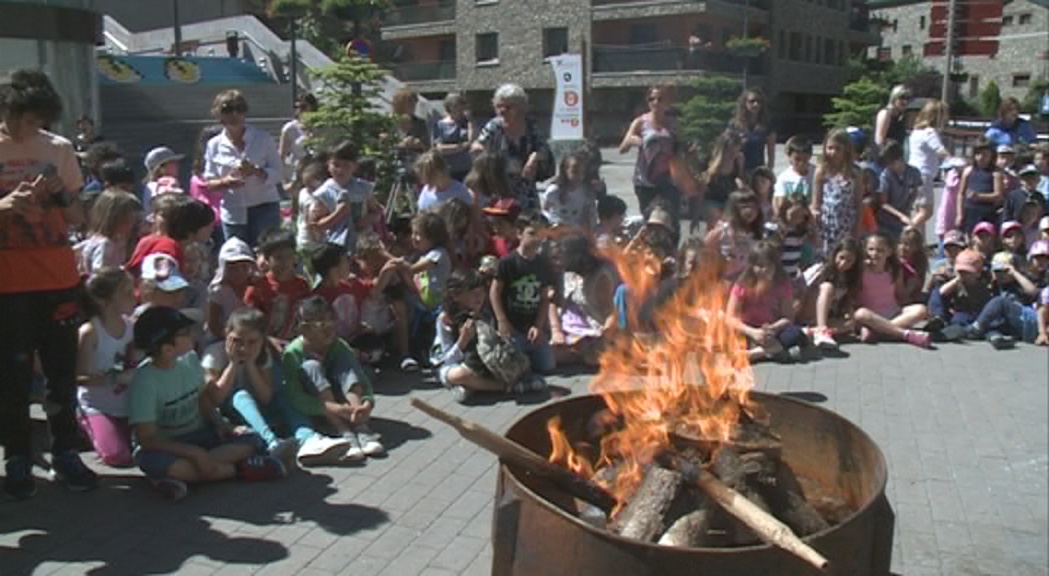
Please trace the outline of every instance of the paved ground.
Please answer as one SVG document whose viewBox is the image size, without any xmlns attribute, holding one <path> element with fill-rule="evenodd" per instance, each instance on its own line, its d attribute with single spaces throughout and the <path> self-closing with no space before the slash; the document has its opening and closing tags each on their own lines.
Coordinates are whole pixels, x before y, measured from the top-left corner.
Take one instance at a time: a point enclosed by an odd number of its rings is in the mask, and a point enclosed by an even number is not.
<svg viewBox="0 0 1049 576">
<path fill-rule="evenodd" d="M 316 469 L 270 485 L 230 484 L 200 488 L 178 505 L 159 500 L 135 471 L 106 470 L 102 488 L 93 493 L 75 495 L 44 481 L 36 499 L 25 502 L 0 502 L 0 574 L 312 574 L 395 575 L 487 574 L 490 570 L 490 531 L 496 460 L 408 405 L 414 395 L 500 431 L 546 397 L 468 407 L 456 406 L 444 391 L 417 379 L 389 378 L 380 385 L 376 429 L 384 434 L 390 455 L 358 467 Z M 893 570 L 902 575 L 1049 575 L 1049 469 L 1049 351 L 1026 346 L 1000 353 L 981 343 L 949 346 L 937 351 L 922 351 L 902 345 L 853 346 L 845 348 L 850 357 L 790 367 L 757 366 L 759 389 L 775 393 L 791 393 L 837 411 L 865 429 L 884 450 L 889 464 L 889 497 L 897 513 Z M 564 394 L 584 394 L 588 376 L 551 379 Z M 629 167 L 618 163 L 605 172 L 617 191 L 629 180 Z"/>
<path fill-rule="evenodd" d="M 396 378 L 381 386 L 376 426 L 386 438 L 390 456 L 358 467 L 314 469 L 273 484 L 229 484 L 198 489 L 178 505 L 160 500 L 146 488 L 136 472 L 108 470 L 102 488 L 90 494 L 72 494 L 46 481 L 34 501 L 0 503 L 0 574 L 235 574 L 239 573 L 392 575 L 489 574 L 489 540 L 496 460 L 408 405 L 414 395 L 501 431 L 545 397 L 464 408 L 452 403 L 447 393 L 425 382 Z M 894 571 L 904 575 L 1046 575 L 1049 531 L 1047 472 L 1049 352 L 1027 346 L 999 353 L 980 343 L 927 351 L 892 344 L 847 346 L 850 359 L 827 359 L 802 366 L 758 366 L 759 389 L 777 393 L 792 393 L 830 407 L 863 427 L 885 451 L 889 465 L 889 496 L 897 514 Z M 583 394 L 588 377 L 553 378 L 551 382 L 569 394 Z"/>
</svg>

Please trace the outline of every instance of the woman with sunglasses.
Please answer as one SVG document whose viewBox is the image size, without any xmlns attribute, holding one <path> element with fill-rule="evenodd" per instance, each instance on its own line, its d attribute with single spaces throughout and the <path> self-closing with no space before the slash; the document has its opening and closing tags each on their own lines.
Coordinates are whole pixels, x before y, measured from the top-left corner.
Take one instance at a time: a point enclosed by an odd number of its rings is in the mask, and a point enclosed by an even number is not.
<svg viewBox="0 0 1049 576">
<path fill-rule="evenodd" d="M 878 112 L 875 119 L 875 127 L 874 142 L 877 148 L 872 152 L 876 155 L 887 140 L 893 140 L 897 142 L 906 142 L 908 138 L 908 133 L 905 122 L 905 113 L 911 98 L 911 91 L 903 85 L 897 85 L 892 89 L 887 105 Z"/>
<path fill-rule="evenodd" d="M 774 169 L 776 141 L 777 135 L 771 124 L 769 111 L 766 106 L 764 94 L 760 91 L 751 89 L 743 92 L 737 102 L 737 107 L 734 117 L 730 122 L 729 129 L 737 132 L 742 136 L 743 142 L 742 150 L 744 163 L 744 173 L 748 174 L 758 166 L 766 166 L 770 169 Z"/>
<path fill-rule="evenodd" d="M 671 104 L 670 95 L 666 88 L 659 86 L 649 88 L 647 95 L 648 111 L 635 119 L 628 129 L 619 147 L 619 152 L 623 155 L 636 146 L 639 150 L 633 178 L 635 192 L 642 212 L 645 216 L 650 212 L 654 201 L 659 199 L 663 207 L 672 214 L 674 223 L 680 220 L 680 193 L 672 179 L 671 166 L 679 147 L 679 142 L 672 119 L 668 113 Z"/>
<path fill-rule="evenodd" d="M 223 190 L 221 206 L 221 220 L 225 239 L 236 237 L 254 246 L 262 231 L 280 227 L 281 221 L 279 201 L 282 165 L 276 142 L 267 132 L 246 123 L 247 101 L 239 90 L 227 90 L 217 94 L 211 111 L 224 130 L 209 141 L 206 148 L 204 178 L 211 182 L 213 189 Z"/>
</svg>

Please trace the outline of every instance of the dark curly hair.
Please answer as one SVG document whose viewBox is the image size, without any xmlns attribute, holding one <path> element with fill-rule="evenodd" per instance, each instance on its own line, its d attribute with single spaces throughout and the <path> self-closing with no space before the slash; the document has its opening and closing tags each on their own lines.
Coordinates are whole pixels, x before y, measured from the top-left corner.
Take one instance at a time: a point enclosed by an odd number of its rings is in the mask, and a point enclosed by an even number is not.
<svg viewBox="0 0 1049 576">
<path fill-rule="evenodd" d="M 412 222 L 413 230 L 418 230 L 422 236 L 432 243 L 436 247 L 443 247 L 447 248 L 449 241 L 449 235 L 448 228 L 444 220 L 438 214 L 431 212 L 422 212 L 415 217 Z"/>
<path fill-rule="evenodd" d="M 46 74 L 40 70 L 26 69 L 21 69 L 15 71 L 10 77 L 10 81 L 6 84 L 0 85 L 0 115 L 17 118 L 27 114 L 32 114 L 38 117 L 44 124 L 49 125 L 58 120 L 61 115 L 63 107 L 60 97 Z"/>
<path fill-rule="evenodd" d="M 188 239 L 206 226 L 214 222 L 214 213 L 211 207 L 197 200 L 182 196 L 186 201 L 177 203 L 171 211 L 170 216 L 165 216 L 165 225 L 169 236 L 173 239 L 180 242 Z"/>
</svg>

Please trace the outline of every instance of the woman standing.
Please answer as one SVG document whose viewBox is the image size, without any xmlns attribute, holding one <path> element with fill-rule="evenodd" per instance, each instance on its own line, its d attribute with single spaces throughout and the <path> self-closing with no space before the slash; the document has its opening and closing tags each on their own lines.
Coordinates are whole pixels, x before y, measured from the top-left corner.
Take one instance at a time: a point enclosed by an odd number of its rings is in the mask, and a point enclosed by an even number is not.
<svg viewBox="0 0 1049 576">
<path fill-rule="evenodd" d="M 464 181 L 471 168 L 472 158 L 470 154 L 471 144 L 475 138 L 475 127 L 470 118 L 466 99 L 462 95 L 453 93 L 448 95 L 444 100 L 446 115 L 436 123 L 432 139 L 434 150 L 442 156 L 448 167 L 452 178 L 461 182 Z"/>
<path fill-rule="evenodd" d="M 281 161 L 277 146 L 272 137 L 264 131 L 246 123 L 248 104 L 242 93 L 237 90 L 226 90 L 216 96 L 211 112 L 223 127 L 223 131 L 209 141 L 206 149 L 204 176 L 214 190 L 222 190 L 221 217 L 223 232 L 226 239 L 236 237 L 254 246 L 262 231 L 280 227 L 279 187 L 281 179 Z"/>
<path fill-rule="evenodd" d="M 907 141 L 907 132 L 904 115 L 911 98 L 910 90 L 902 85 L 897 85 L 891 91 L 888 104 L 877 113 L 875 120 L 875 127 L 874 142 L 876 146 L 874 152 L 875 156 L 887 140 L 891 139 L 901 143 Z"/>
<path fill-rule="evenodd" d="M 504 84 L 495 91 L 492 102 L 497 115 L 483 127 L 471 149 L 474 154 L 485 152 L 504 156 L 507 161 L 507 166 L 515 196 L 523 211 L 539 210 L 539 204 L 535 181 L 549 178 L 552 156 L 546 141 L 541 135 L 535 122 L 528 114 L 528 97 L 523 88 L 516 84 Z"/>
<path fill-rule="evenodd" d="M 758 90 L 747 90 L 738 98 L 736 113 L 729 125 L 729 129 L 740 133 L 742 140 L 743 163 L 744 173 L 749 174 L 753 169 L 763 165 L 767 166 L 770 170 L 774 169 L 777 132 L 771 127 L 770 116 L 763 93 Z"/>
<path fill-rule="evenodd" d="M 1037 143 L 1037 135 L 1032 125 L 1026 120 L 1019 117 L 1020 103 L 1015 97 L 1008 97 L 1003 100 L 999 107 L 998 116 L 984 136 L 996 146 L 1016 146 L 1022 144 L 1032 145 Z"/>
<path fill-rule="evenodd" d="M 284 169 L 283 178 L 286 183 L 292 182 L 297 171 L 300 163 L 307 154 L 306 142 L 309 137 L 307 130 L 301 121 L 301 114 L 315 112 L 319 105 L 317 98 L 312 93 L 305 93 L 299 97 L 294 106 L 294 118 L 282 127 L 278 150 Z"/>
<path fill-rule="evenodd" d="M 0 85 L 0 316 L 4 323 L 0 335 L 0 430 L 6 462 L 3 491 L 14 499 L 31 498 L 37 491 L 33 475 L 32 438 L 29 395 L 34 369 L 34 359 L 39 359 L 47 379 L 48 421 L 52 439 L 52 470 L 75 491 L 85 491 L 96 486 L 97 475 L 84 465 L 78 453 L 79 433 L 74 410 L 78 328 L 77 300 L 79 279 L 74 252 L 68 240 L 67 211 L 74 207 L 84 183 L 71 142 L 44 129 L 60 117 L 62 102 L 46 74 L 35 70 L 15 70 L 8 84 Z"/>
<path fill-rule="evenodd" d="M 741 138 L 737 132 L 729 130 L 722 133 L 716 141 L 712 151 L 712 156 L 707 169 L 703 176 L 706 186 L 706 190 L 703 205 L 708 230 L 712 230 L 722 218 L 730 195 L 734 191 L 746 188 L 746 183 L 743 178 L 743 158 L 741 152 L 743 145 Z"/>
<path fill-rule="evenodd" d="M 658 199 L 677 223 L 680 219 L 680 193 L 672 179 L 671 166 L 679 147 L 676 129 L 667 113 L 671 104 L 669 91 L 660 85 L 649 88 L 647 99 L 649 111 L 636 118 L 629 127 L 619 147 L 619 152 L 623 155 L 636 146 L 639 150 L 633 177 L 634 187 L 642 213 L 647 216 L 651 210 L 653 201 Z"/>
</svg>

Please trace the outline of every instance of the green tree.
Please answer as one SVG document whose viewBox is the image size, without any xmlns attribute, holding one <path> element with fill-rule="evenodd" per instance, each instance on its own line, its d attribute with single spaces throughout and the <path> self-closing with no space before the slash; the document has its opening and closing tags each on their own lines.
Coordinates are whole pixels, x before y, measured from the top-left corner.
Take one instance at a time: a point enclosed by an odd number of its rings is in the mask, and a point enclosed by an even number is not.
<svg viewBox="0 0 1049 576">
<path fill-rule="evenodd" d="M 824 115 L 824 125 L 829 128 L 855 126 L 867 129 L 872 128 L 875 115 L 879 109 L 883 107 L 888 97 L 889 89 L 883 84 L 877 83 L 865 75 L 858 80 L 844 86 L 842 96 L 832 98 L 833 112 Z"/>
<path fill-rule="evenodd" d="M 1043 96 L 1049 91 L 1049 80 L 1042 78 L 1033 82 L 1022 102 L 1022 111 L 1035 115 L 1039 115 Z"/>
<path fill-rule="evenodd" d="M 1002 99 L 999 88 L 996 82 L 992 80 L 986 86 L 980 95 L 980 107 L 981 111 L 985 116 L 994 117 L 998 116 L 998 110 L 1001 104 Z"/>
<path fill-rule="evenodd" d="M 382 197 L 391 187 L 396 169 L 395 144 L 393 139 L 396 129 L 393 116 L 380 107 L 381 82 L 389 72 L 364 59 L 344 56 L 333 65 L 311 71 L 320 105 L 316 112 L 304 114 L 303 121 L 311 131 L 310 147 L 322 151 L 348 139 L 358 147 L 362 156 L 368 156 L 376 160 L 379 172 L 376 184 L 376 192 Z"/>
<path fill-rule="evenodd" d="M 271 16 L 289 22 L 294 21 L 302 38 L 308 41 L 334 59 L 338 59 L 344 50 L 344 44 L 347 37 L 367 37 L 378 41 L 377 28 L 369 25 L 389 4 L 388 0 L 269 0 L 267 11 Z"/>
<path fill-rule="evenodd" d="M 708 152 L 716 139 L 724 130 L 734 114 L 736 103 L 743 87 L 739 79 L 726 76 L 703 76 L 692 82 L 690 89 L 691 96 L 680 105 L 680 125 L 682 136 L 696 145 L 702 155 Z"/>
</svg>

